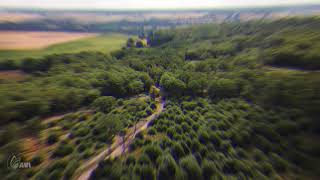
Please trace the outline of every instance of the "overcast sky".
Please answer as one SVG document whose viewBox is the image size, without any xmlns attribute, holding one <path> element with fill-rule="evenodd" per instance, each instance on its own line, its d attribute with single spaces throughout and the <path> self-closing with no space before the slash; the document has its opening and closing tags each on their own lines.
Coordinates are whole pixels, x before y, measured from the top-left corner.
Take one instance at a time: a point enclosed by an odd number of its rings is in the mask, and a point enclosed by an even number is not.
<svg viewBox="0 0 320 180">
<path fill-rule="evenodd" d="M 143 9 L 165 9 L 172 8 L 170 9 L 183 8 L 212 8 L 235 7 L 260 6 L 286 5 L 303 4 L 320 3 L 320 0 L 0 0 L 0 6 L 9 7 L 25 7 L 48 8 L 54 8 L 83 9 Z"/>
</svg>

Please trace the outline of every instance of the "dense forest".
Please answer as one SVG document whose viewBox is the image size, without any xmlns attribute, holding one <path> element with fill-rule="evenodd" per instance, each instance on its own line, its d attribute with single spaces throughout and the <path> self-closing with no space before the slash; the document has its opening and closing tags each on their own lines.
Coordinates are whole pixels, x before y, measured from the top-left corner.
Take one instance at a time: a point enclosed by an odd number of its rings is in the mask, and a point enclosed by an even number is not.
<svg viewBox="0 0 320 180">
<path fill-rule="evenodd" d="M 23 59 L 19 61 L 5 60 L 0 62 L 0 70 L 19 70 L 29 75 L 20 81 L 4 80 L 0 81 L 0 116 L 2 127 L 0 141 L 1 161 L 6 162 L 6 153 L 19 151 L 19 145 L 16 141 L 24 135 L 40 136 L 38 132 L 46 127 L 38 126 L 42 117 L 58 113 L 87 109 L 94 111 L 87 117 L 81 114 L 76 117 L 66 117 L 59 121 L 61 127 L 71 133 L 68 139 L 58 142 L 54 131 L 44 140 L 49 144 L 58 144 L 50 158 L 55 162 L 39 172 L 30 170 L 19 172 L 0 169 L 0 174 L 6 174 L 8 179 L 21 179 L 32 176 L 36 179 L 69 179 L 78 167 L 77 161 L 90 157 L 95 150 L 107 146 L 115 135 L 123 133 L 123 129 L 133 126 L 140 119 L 152 114 L 156 106 L 153 98 L 148 98 L 152 88 L 160 86 L 162 97 L 166 100 L 165 110 L 150 125 L 147 131 L 139 133 L 126 154 L 118 158 L 103 160 L 92 174 L 90 179 L 317 179 L 320 175 L 319 163 L 320 157 L 320 145 L 318 141 L 320 129 L 319 117 L 320 97 L 320 54 L 320 18 L 294 18 L 281 20 L 194 26 L 172 30 L 160 30 L 146 33 L 148 46 L 132 45 L 132 39 L 127 40 L 130 45 L 108 55 L 90 52 L 54 55 L 37 59 Z M 34 166 L 41 164 L 40 159 L 44 159 L 38 156 L 33 158 Z M 137 100 L 140 93 L 146 96 L 141 102 Z M 16 133 L 19 128 L 21 133 Z"/>
</svg>

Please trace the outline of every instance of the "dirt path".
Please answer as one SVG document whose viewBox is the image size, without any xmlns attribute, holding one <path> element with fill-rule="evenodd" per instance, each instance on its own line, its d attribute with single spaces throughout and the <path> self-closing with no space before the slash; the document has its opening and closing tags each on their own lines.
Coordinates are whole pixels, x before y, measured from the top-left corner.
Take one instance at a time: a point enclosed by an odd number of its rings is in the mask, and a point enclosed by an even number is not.
<svg viewBox="0 0 320 180">
<path fill-rule="evenodd" d="M 137 134 L 142 131 L 148 128 L 148 125 L 155 119 L 160 115 L 163 110 L 165 105 L 165 101 L 161 101 L 157 108 L 156 112 L 149 116 L 143 120 L 139 121 L 139 122 L 136 126 L 136 132 L 134 132 L 135 127 L 133 127 L 128 130 L 123 143 L 123 137 L 119 136 L 116 136 L 115 139 L 114 143 L 107 149 L 103 151 L 99 154 L 86 162 L 77 170 L 75 178 L 73 179 L 82 180 L 87 180 L 89 179 L 92 172 L 97 168 L 98 164 L 100 161 L 110 157 L 115 157 L 119 156 L 128 150 L 129 145 L 131 144 Z"/>
</svg>

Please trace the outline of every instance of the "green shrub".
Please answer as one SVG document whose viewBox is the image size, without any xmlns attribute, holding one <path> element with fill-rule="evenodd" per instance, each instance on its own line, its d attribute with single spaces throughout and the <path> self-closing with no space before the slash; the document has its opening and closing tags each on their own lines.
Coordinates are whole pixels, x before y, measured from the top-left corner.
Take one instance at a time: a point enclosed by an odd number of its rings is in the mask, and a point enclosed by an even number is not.
<svg viewBox="0 0 320 180">
<path fill-rule="evenodd" d="M 155 145 L 148 145 L 144 150 L 144 152 L 150 159 L 153 163 L 155 163 L 158 157 L 161 156 L 162 152 L 161 148 L 159 146 Z"/>
<path fill-rule="evenodd" d="M 157 131 L 155 131 L 157 130 L 153 127 L 149 129 L 148 132 L 149 135 L 155 135 Z"/>
<path fill-rule="evenodd" d="M 116 103 L 116 99 L 114 97 L 110 96 L 102 96 L 104 97 L 100 97 L 95 100 L 94 101 L 91 106 L 96 110 L 99 111 L 106 113 L 110 112 L 113 107 Z"/>
<path fill-rule="evenodd" d="M 272 162 L 273 168 L 274 166 L 276 170 L 280 172 L 283 172 L 287 170 L 289 166 L 289 163 L 278 155 L 274 153 L 271 153 L 270 157 Z"/>
<path fill-rule="evenodd" d="M 133 164 L 133 166 L 136 162 L 136 158 L 132 155 L 129 155 L 126 160 L 126 164 L 127 166 L 131 164 Z"/>
<path fill-rule="evenodd" d="M 280 134 L 284 136 L 285 136 L 296 133 L 298 130 L 296 123 L 288 121 L 281 121 L 275 126 L 277 126 L 277 130 L 279 133 Z"/>
<path fill-rule="evenodd" d="M 157 163 L 159 166 L 157 177 L 157 179 L 174 180 L 178 176 L 178 172 L 179 170 L 177 165 L 175 161 L 171 155 L 169 154 L 165 154 L 167 155 L 162 156 L 158 159 L 158 163 Z"/>
<path fill-rule="evenodd" d="M 172 147 L 171 148 L 171 154 L 174 158 L 174 159 L 178 160 L 184 156 L 185 156 L 185 153 L 183 148 L 180 143 L 174 143 Z"/>
<path fill-rule="evenodd" d="M 208 160 L 204 160 L 201 167 L 202 171 L 203 180 L 204 179 L 210 179 L 214 174 L 218 173 L 218 168 L 217 170 L 216 166 L 213 161 Z"/>
<path fill-rule="evenodd" d="M 43 159 L 40 155 L 38 155 L 34 156 L 31 160 L 31 164 L 32 166 L 36 166 L 40 164 L 41 164 L 41 163 Z"/>
<path fill-rule="evenodd" d="M 62 170 L 61 169 L 57 169 L 53 171 L 49 174 L 48 179 L 51 180 L 56 180 L 61 178 L 62 174 Z"/>
<path fill-rule="evenodd" d="M 58 133 L 53 133 L 49 134 L 49 136 L 47 138 L 47 143 L 49 144 L 53 144 L 57 142 L 59 138 L 60 137 L 56 134 Z"/>
<path fill-rule="evenodd" d="M 66 180 L 70 179 L 73 175 L 73 174 L 76 170 L 78 168 L 79 164 L 77 160 L 72 160 L 72 161 L 68 163 L 67 167 L 65 168 L 64 175 L 64 179 Z"/>
<path fill-rule="evenodd" d="M 208 143 L 210 139 L 209 135 L 206 131 L 202 130 L 201 130 L 198 135 L 199 139 L 199 141 L 203 144 L 204 144 Z"/>
<path fill-rule="evenodd" d="M 234 80 L 228 79 L 217 79 L 219 80 L 212 81 L 209 86 L 208 93 L 211 98 L 228 98 L 235 97 L 239 95 L 239 91 L 238 86 Z"/>
<path fill-rule="evenodd" d="M 139 175 L 141 180 L 155 180 L 155 172 L 152 166 L 144 165 L 142 166 L 141 166 Z"/>
<path fill-rule="evenodd" d="M 60 144 L 56 149 L 53 154 L 54 157 L 62 157 L 72 153 L 73 151 L 73 147 L 71 145 L 67 144 Z"/>
<path fill-rule="evenodd" d="M 138 164 L 143 165 L 151 165 L 152 163 L 148 155 L 144 154 L 142 154 L 138 160 Z"/>
<path fill-rule="evenodd" d="M 200 180 L 202 179 L 202 174 L 201 169 L 198 164 L 195 158 L 191 155 L 188 156 L 183 158 L 179 161 L 180 168 L 181 167 L 185 173 L 185 176 L 184 176 L 186 179 L 193 180 L 195 179 Z"/>
</svg>

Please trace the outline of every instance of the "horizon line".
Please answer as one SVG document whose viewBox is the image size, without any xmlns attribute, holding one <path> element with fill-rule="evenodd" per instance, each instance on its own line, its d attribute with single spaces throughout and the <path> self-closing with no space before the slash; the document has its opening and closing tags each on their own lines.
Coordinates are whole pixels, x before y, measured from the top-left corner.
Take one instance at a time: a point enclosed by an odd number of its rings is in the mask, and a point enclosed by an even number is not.
<svg viewBox="0 0 320 180">
<path fill-rule="evenodd" d="M 190 11 L 195 10 L 193 11 L 200 10 L 231 10 L 248 9 L 252 9 L 257 8 L 255 9 L 274 8 L 286 8 L 297 7 L 316 6 L 320 6 L 320 2 L 318 3 L 299 4 L 277 5 L 263 5 L 241 6 L 236 6 L 214 7 L 206 7 L 184 8 L 171 7 L 165 8 L 97 8 L 72 8 L 52 7 L 53 8 L 45 7 L 36 7 L 18 6 L 12 7 L 14 6 L 1 6 L 0 4 L 0 10 L 4 9 L 9 10 L 44 10 L 51 11 L 49 10 L 56 11 L 54 10 L 71 11 Z"/>
</svg>

